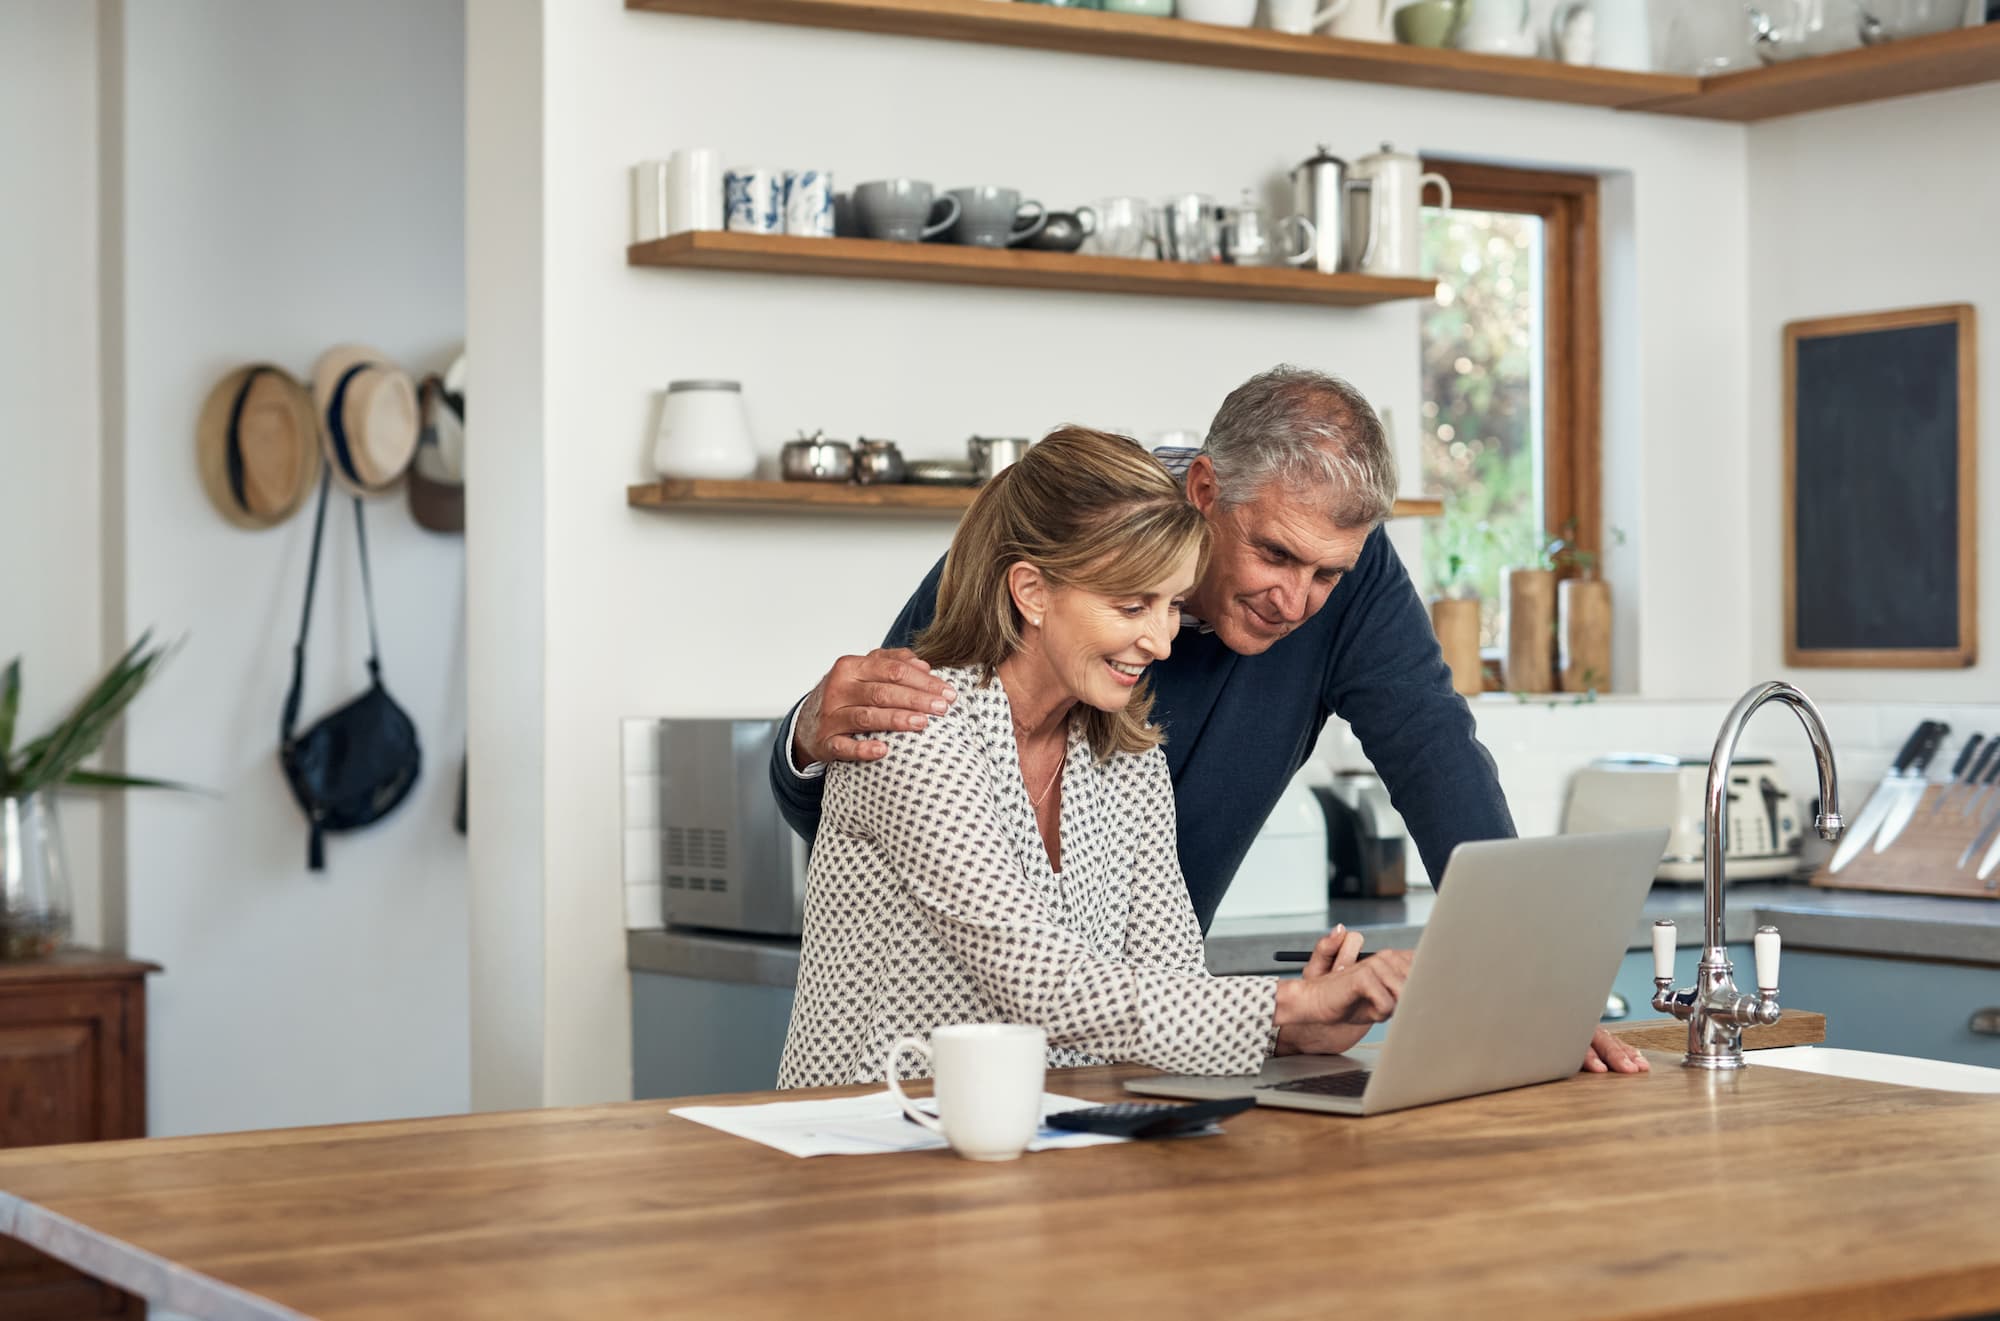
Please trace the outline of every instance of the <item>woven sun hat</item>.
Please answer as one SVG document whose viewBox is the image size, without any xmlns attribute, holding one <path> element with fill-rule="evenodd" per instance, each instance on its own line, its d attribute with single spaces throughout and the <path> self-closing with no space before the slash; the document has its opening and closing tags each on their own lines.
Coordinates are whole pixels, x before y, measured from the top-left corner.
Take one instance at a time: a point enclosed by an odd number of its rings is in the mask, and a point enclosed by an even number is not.
<svg viewBox="0 0 2000 1321">
<path fill-rule="evenodd" d="M 464 532 L 463 429 L 463 396 L 448 387 L 450 377 L 429 376 L 418 387 L 422 425 L 417 452 L 409 468 L 407 486 L 411 511 L 416 523 L 431 531 L 449 534 Z"/>
<path fill-rule="evenodd" d="M 279 526 L 301 507 L 320 476 L 319 428 L 312 398 L 302 383 L 275 365 L 259 362 L 234 369 L 213 387 L 204 403 L 197 423 L 196 448 L 201 483 L 212 501 L 230 523 L 250 530 Z"/>
<path fill-rule="evenodd" d="M 394 486 L 414 457 L 419 433 L 419 416 L 415 389 L 410 377 L 384 354 L 360 345 L 341 345 L 326 351 L 314 368 L 313 395 L 326 457 L 335 481 L 357 496 L 375 496 Z"/>
</svg>

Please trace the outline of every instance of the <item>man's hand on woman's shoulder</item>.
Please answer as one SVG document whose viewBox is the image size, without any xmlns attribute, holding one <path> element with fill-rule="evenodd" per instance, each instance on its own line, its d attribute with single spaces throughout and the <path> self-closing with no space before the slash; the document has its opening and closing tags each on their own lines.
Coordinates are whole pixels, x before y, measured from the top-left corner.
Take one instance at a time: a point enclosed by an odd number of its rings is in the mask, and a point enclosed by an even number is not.
<svg viewBox="0 0 2000 1321">
<path fill-rule="evenodd" d="M 887 753 L 887 745 L 871 735 L 889 731 L 915 731 L 927 727 L 929 715 L 945 713 L 958 694 L 909 649 L 879 649 L 862 656 L 842 656 L 801 704 L 790 751 L 794 768 L 802 771 L 813 763 L 878 760 Z"/>
</svg>

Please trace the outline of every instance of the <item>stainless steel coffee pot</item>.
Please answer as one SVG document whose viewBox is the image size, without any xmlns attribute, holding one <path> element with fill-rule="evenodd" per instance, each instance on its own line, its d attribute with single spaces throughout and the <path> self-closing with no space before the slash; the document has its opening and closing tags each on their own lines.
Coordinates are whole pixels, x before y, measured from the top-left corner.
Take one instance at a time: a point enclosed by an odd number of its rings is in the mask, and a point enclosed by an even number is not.
<svg viewBox="0 0 2000 1321">
<path fill-rule="evenodd" d="M 1351 194 L 1368 192 L 1371 186 L 1366 180 L 1348 178 L 1348 163 L 1321 145 L 1316 155 L 1295 167 L 1291 173 L 1295 213 L 1312 224 L 1311 267 L 1329 274 L 1364 264 L 1372 253 L 1373 234 L 1356 244 L 1348 241 L 1350 214 L 1346 200 Z M 1355 259 L 1352 265 L 1343 260 L 1347 248 L 1355 247 Z M 1356 207 L 1354 217 L 1368 214 L 1369 207 Z"/>
</svg>

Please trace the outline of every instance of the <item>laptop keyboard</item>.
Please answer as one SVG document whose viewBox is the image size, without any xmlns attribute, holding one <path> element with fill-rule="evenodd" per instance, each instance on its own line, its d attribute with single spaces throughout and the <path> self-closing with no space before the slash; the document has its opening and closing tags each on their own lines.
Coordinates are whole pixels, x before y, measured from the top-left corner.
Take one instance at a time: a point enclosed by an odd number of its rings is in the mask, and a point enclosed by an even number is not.
<svg viewBox="0 0 2000 1321">
<path fill-rule="evenodd" d="M 1338 1073 L 1311 1076 L 1272 1085 L 1259 1090 L 1290 1092 L 1340 1097 L 1357 1098 L 1363 1094 L 1372 1072 L 1367 1070 L 1354 1070 Z"/>
</svg>

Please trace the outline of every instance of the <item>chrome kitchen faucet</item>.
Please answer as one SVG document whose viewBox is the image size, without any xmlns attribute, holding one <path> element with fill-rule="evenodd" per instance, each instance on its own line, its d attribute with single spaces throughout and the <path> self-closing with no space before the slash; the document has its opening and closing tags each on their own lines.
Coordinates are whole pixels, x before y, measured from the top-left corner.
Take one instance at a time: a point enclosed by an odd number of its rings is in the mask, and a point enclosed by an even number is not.
<svg viewBox="0 0 2000 1321">
<path fill-rule="evenodd" d="M 1748 691 L 1726 717 L 1713 750 L 1706 787 L 1704 822 L 1704 949 L 1693 988 L 1674 988 L 1675 923 L 1664 919 L 1654 923 L 1655 1009 L 1689 1022 L 1685 1068 L 1734 1069 L 1744 1066 L 1741 1037 L 1744 1026 L 1777 1023 L 1781 1013 L 1777 1000 L 1781 940 L 1775 927 L 1759 927 L 1753 939 L 1758 994 L 1753 998 L 1737 988 L 1724 943 L 1724 836 L 1728 786 L 1738 740 L 1750 717 L 1767 701 L 1780 701 L 1793 708 L 1811 741 L 1817 766 L 1822 808 L 1814 823 L 1823 840 L 1837 841 L 1845 826 L 1839 813 L 1837 776 L 1830 741 L 1818 709 L 1801 691 L 1784 682 L 1767 682 Z"/>
</svg>

